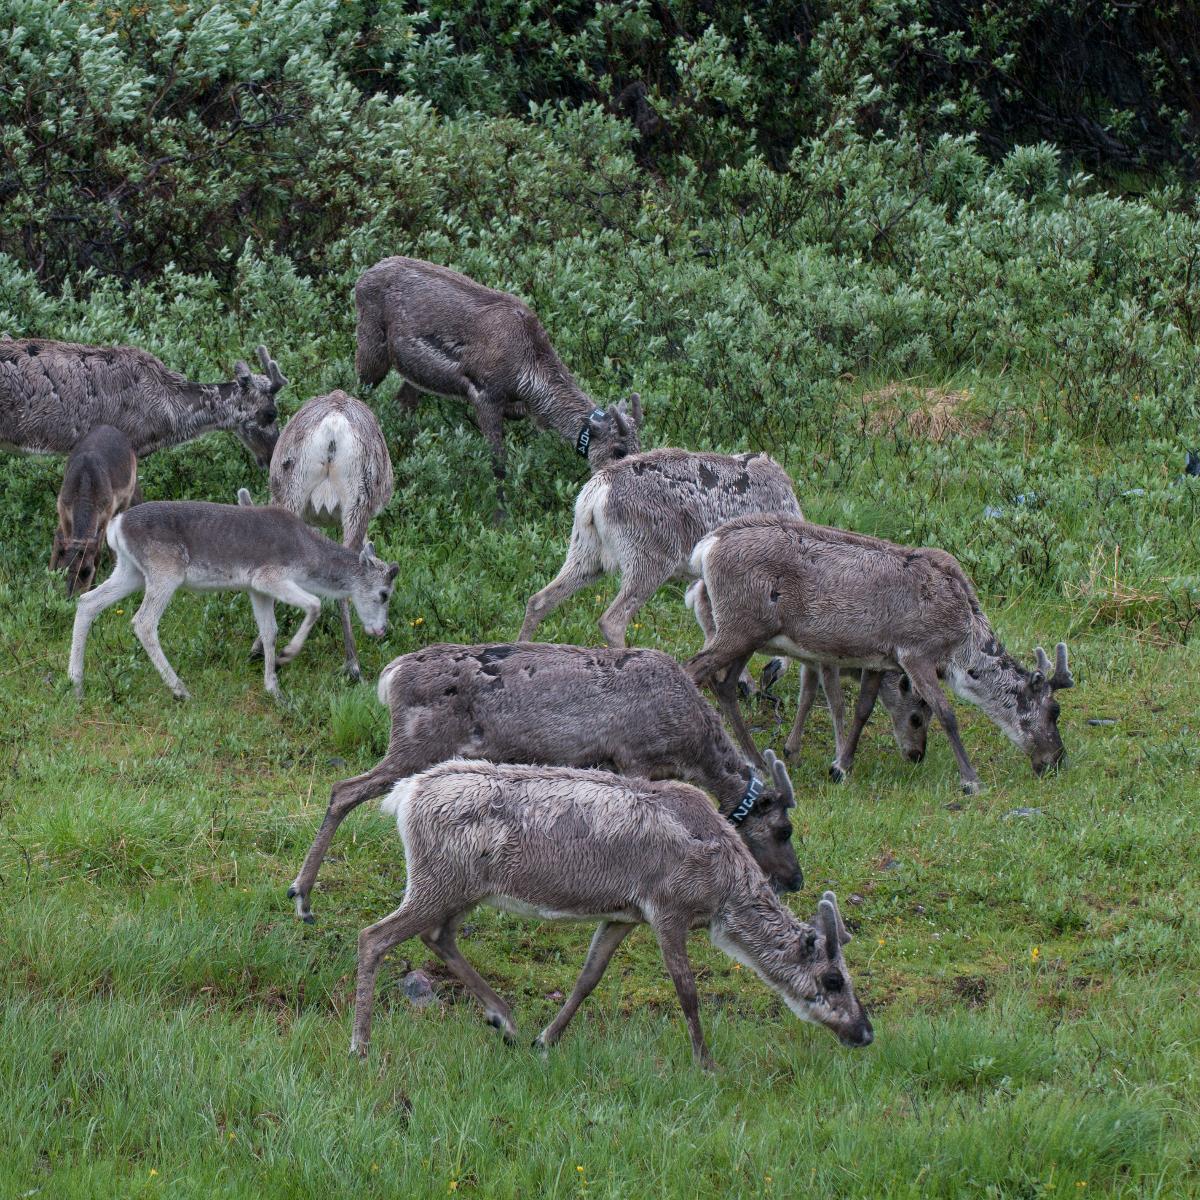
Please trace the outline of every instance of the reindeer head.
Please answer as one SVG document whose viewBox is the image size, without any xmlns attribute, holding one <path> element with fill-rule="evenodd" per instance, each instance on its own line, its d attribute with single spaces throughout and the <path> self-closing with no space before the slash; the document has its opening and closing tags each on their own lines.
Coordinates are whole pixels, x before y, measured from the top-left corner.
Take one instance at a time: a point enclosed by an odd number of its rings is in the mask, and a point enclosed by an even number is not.
<svg viewBox="0 0 1200 1200">
<path fill-rule="evenodd" d="M 957 672 L 953 682 L 955 690 L 984 709 L 1011 740 L 1029 755 L 1035 774 L 1040 775 L 1064 762 L 1066 755 L 1057 724 L 1061 709 L 1054 693 L 1075 685 L 1069 669 L 1066 644 L 1060 642 L 1056 648 L 1056 659 L 1053 666 L 1041 646 L 1035 649 L 1036 668 L 1030 673 L 1007 654 L 981 656 L 965 671 Z"/>
<path fill-rule="evenodd" d="M 254 455 L 260 468 L 267 468 L 279 434 L 275 396 L 289 382 L 263 345 L 257 347 L 258 358 L 266 375 L 253 374 L 245 362 L 239 361 L 235 364 L 234 373 L 238 388 L 232 397 L 235 410 L 234 432 Z"/>
<path fill-rule="evenodd" d="M 388 607 L 399 570 L 399 564 L 385 562 L 376 557 L 372 543 L 368 541 L 362 546 L 351 592 L 351 598 L 365 630 L 372 637 L 381 638 L 386 633 Z"/>
<path fill-rule="evenodd" d="M 633 392 L 629 398 L 590 415 L 587 422 L 586 455 L 592 471 L 640 452 L 639 428 L 642 422 L 642 409 L 639 393 Z"/>
<path fill-rule="evenodd" d="M 764 757 L 769 776 L 750 809 L 736 824 L 739 835 L 777 893 L 796 891 L 803 886 L 804 877 L 791 841 L 793 830 L 788 811 L 795 803 L 793 789 L 785 764 L 778 760 L 772 751 L 766 750 Z M 740 804 L 734 811 L 735 816 L 741 809 Z"/>
<path fill-rule="evenodd" d="M 822 896 L 813 924 L 817 933 L 803 935 L 797 948 L 801 965 L 796 982 L 800 984 L 798 997 L 793 997 L 789 989 L 784 998 L 791 1010 L 803 1019 L 820 1024 L 831 1030 L 846 1047 L 865 1047 L 873 1042 L 873 1030 L 866 1012 L 856 997 L 845 963 L 842 946 L 852 940 L 838 909 L 836 894 L 827 890 Z"/>
<path fill-rule="evenodd" d="M 66 537 L 61 529 L 57 529 L 54 535 L 50 569 L 65 571 L 67 596 L 72 597 L 91 588 L 94 582 L 97 562 L 103 536 L 102 532 L 94 539 Z"/>
<path fill-rule="evenodd" d="M 925 756 L 928 730 L 933 713 L 928 703 L 917 694 L 907 675 L 900 672 L 885 672 L 881 683 L 879 697 L 890 717 L 895 740 L 900 751 L 910 762 L 920 763 Z"/>
</svg>

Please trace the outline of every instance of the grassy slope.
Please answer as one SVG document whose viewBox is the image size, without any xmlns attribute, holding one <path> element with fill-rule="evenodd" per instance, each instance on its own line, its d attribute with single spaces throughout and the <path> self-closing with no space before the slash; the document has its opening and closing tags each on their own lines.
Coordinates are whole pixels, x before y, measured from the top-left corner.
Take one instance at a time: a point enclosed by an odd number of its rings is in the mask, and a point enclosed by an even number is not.
<svg viewBox="0 0 1200 1200">
<path fill-rule="evenodd" d="M 977 712 L 963 712 L 966 742 L 989 789 L 979 798 L 959 797 L 949 747 L 938 733 L 921 768 L 899 761 L 877 716 L 848 786 L 824 782 L 831 733 L 824 712 L 816 714 L 795 776 L 808 891 L 793 903 L 808 916 L 818 889 L 834 886 L 859 934 L 849 949 L 851 972 L 877 1023 L 876 1046 L 856 1054 L 792 1018 L 762 986 L 696 936 L 692 947 L 720 1074 L 694 1071 L 672 990 L 645 930 L 634 937 L 550 1059 L 503 1045 L 414 943 L 382 975 L 372 1059 L 364 1066 L 345 1057 L 357 930 L 393 907 L 404 881 L 397 837 L 373 809 L 352 816 L 323 871 L 314 929 L 296 923 L 283 893 L 314 831 L 332 780 L 372 764 L 387 732 L 370 687 L 337 682 L 338 633 L 331 613 L 285 679 L 289 706 L 272 706 L 243 656 L 253 631 L 244 599 L 181 597 L 163 620 L 163 644 L 196 697 L 187 707 L 172 704 L 122 616 L 109 612 L 92 631 L 86 703 L 69 698 L 63 677 L 72 609 L 40 572 L 0 580 L 0 868 L 6 899 L 0 914 L 0 1077 L 9 1117 L 0 1130 L 0 1195 L 354 1196 L 908 1195 L 1177 1194 L 1188 1190 L 1200 1128 L 1194 1007 L 1200 990 L 1195 693 L 1200 654 L 1113 626 L 1089 626 L 1061 604 L 993 601 L 992 619 L 1016 652 L 1069 634 L 1078 689 L 1062 698 L 1071 770 L 1044 782 Z M 568 509 L 540 518 L 518 506 L 507 531 L 469 527 L 463 539 L 385 520 L 378 540 L 408 569 L 386 646 L 363 647 L 367 671 L 425 640 L 513 637 L 523 601 L 563 553 Z M 463 945 L 486 976 L 513 999 L 531 1038 L 572 983 L 589 935 L 582 926 L 541 927 L 480 910 Z M 685 656 L 698 644 L 673 587 L 647 607 L 632 638 Z M 606 582 L 551 617 L 545 637 L 590 642 Z M 397 993 L 405 957 L 439 976 L 445 1007 L 417 1014 Z M 761 709 L 759 729 L 779 749 L 784 732 Z"/>
</svg>

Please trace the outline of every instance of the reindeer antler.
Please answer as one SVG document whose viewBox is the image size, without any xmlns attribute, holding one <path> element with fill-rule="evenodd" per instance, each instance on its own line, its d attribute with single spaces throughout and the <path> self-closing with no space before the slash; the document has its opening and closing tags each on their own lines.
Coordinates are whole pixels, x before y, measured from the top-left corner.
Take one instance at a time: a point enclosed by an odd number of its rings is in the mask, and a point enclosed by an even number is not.
<svg viewBox="0 0 1200 1200">
<path fill-rule="evenodd" d="M 1046 678 L 1052 691 L 1074 687 L 1074 680 L 1068 667 L 1067 646 L 1061 642 L 1056 645 L 1056 662 L 1052 665 L 1044 650 L 1040 646 L 1035 648 L 1035 656 L 1037 668 Z"/>
<path fill-rule="evenodd" d="M 282 373 L 277 363 L 270 355 L 265 345 L 260 344 L 257 348 L 257 354 L 263 369 L 268 375 L 271 381 L 271 393 L 275 394 L 288 384 L 288 380 Z"/>
</svg>

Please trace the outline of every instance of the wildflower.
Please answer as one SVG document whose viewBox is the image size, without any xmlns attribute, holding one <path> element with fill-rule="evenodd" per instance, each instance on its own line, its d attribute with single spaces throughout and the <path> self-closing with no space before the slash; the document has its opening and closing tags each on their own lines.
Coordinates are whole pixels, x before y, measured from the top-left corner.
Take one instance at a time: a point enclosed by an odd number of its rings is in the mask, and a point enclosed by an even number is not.
<svg viewBox="0 0 1200 1200">
<path fill-rule="evenodd" d="M 159 1173 L 157 1169 L 151 1168 L 149 1172 L 149 1177 L 151 1178 L 156 1177 Z"/>
<path fill-rule="evenodd" d="M 378 1173 L 380 1169 L 378 1162 L 372 1162 L 370 1168 L 371 1172 Z"/>
<path fill-rule="evenodd" d="M 124 608 L 117 608 L 115 611 L 116 615 L 124 615 Z"/>
<path fill-rule="evenodd" d="M 1040 960 L 1040 947 L 1035 945 L 1030 949 L 1030 956 L 1031 962 L 1036 963 Z"/>
<path fill-rule="evenodd" d="M 584 1173 L 585 1169 L 583 1165 L 577 1165 L 576 1168 L 577 1172 Z"/>
<path fill-rule="evenodd" d="M 228 1132 L 228 1139 L 232 1144 L 236 1139 L 236 1133 L 232 1130 Z"/>
<path fill-rule="evenodd" d="M 878 944 L 881 948 L 886 945 L 886 939 L 879 937 L 878 940 Z"/>
<path fill-rule="evenodd" d="M 449 1180 L 448 1189 L 448 1193 L 455 1193 L 458 1189 L 458 1180 L 453 1178 Z"/>
</svg>

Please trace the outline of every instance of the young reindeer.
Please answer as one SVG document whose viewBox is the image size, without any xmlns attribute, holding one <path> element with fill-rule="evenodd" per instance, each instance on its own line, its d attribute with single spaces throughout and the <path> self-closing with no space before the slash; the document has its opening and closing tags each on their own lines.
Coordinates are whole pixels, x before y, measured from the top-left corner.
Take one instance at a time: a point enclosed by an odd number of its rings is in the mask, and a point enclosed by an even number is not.
<svg viewBox="0 0 1200 1200">
<path fill-rule="evenodd" d="M 732 518 L 746 513 L 779 512 L 801 517 L 790 478 L 780 465 L 763 453 L 727 455 L 668 448 L 640 454 L 600 469 L 578 494 L 567 558 L 555 579 L 528 601 L 519 641 L 530 641 L 542 620 L 571 595 L 615 569 L 622 576 L 617 596 L 599 619 L 601 632 L 610 648 L 624 646 L 628 622 L 659 587 L 673 577 L 692 578 L 688 559 L 698 540 Z"/>
<path fill-rule="evenodd" d="M 236 362 L 233 381 L 219 384 L 194 383 L 166 367 L 158 358 L 135 346 L 101 347 L 35 339 L 0 340 L 0 447 L 30 453 L 68 453 L 86 434 L 101 425 L 111 425 L 127 435 L 139 460 L 161 447 L 175 446 L 213 430 L 231 430 L 265 468 L 278 435 L 276 395 L 288 382 L 264 346 L 258 346 L 258 356 L 266 375 L 253 374 L 244 362 Z"/>
<path fill-rule="evenodd" d="M 956 694 L 978 706 L 1029 756 L 1037 775 L 1061 763 L 1066 756 L 1057 726 L 1059 707 L 1055 692 L 1073 686 L 1065 644 L 1058 643 L 1054 668 L 1039 647 L 1035 671 L 1024 670 L 1000 645 L 959 562 L 940 549 L 906 547 L 875 538 L 779 516 L 755 516 L 734 520 L 697 544 L 692 561 L 707 590 L 717 631 L 686 667 L 698 684 L 712 685 L 743 746 L 751 739 L 737 704 L 736 677 L 749 656 L 763 645 L 804 661 L 863 669 L 863 680 L 850 732 L 830 770 L 836 780 L 849 774 L 860 733 L 871 712 L 884 672 L 902 670 L 938 717 L 952 743 L 964 792 L 976 793 L 981 785 L 962 744 L 955 716 L 938 682 L 943 674 Z"/>
<path fill-rule="evenodd" d="M 369 772 L 334 784 L 325 817 L 288 896 L 295 900 L 297 916 L 311 922 L 310 894 L 324 856 L 340 822 L 360 804 L 383 795 L 399 781 L 444 760 L 457 757 L 519 763 L 605 768 L 627 775 L 687 780 L 710 793 L 778 891 L 797 890 L 804 880 L 791 843 L 792 829 L 788 813 L 795 800 L 785 766 L 766 752 L 767 779 L 761 778 L 727 735 L 718 716 L 675 660 L 660 651 L 591 649 L 555 644 L 442 645 L 432 645 L 394 659 L 379 676 L 378 697 L 392 711 L 388 754 Z"/>
<path fill-rule="evenodd" d="M 351 598 L 369 635 L 381 638 L 386 631 L 387 608 L 399 567 L 378 560 L 369 541 L 358 554 L 331 541 L 280 508 L 181 501 L 143 503 L 112 520 L 106 537 L 118 560 L 108 581 L 79 598 L 75 620 L 68 673 L 77 695 L 82 696 L 85 642 L 91 625 L 99 613 L 139 589 L 146 595 L 132 622 L 135 633 L 168 687 L 179 700 L 190 694 L 165 657 L 158 640 L 157 626 L 170 599 L 180 587 L 198 591 L 248 591 L 264 652 L 264 681 L 267 692 L 278 695 L 276 664 L 290 661 L 300 650 L 320 612 L 321 597 Z M 274 602 L 278 600 L 302 608 L 306 615 L 291 642 L 276 659 Z"/>
<path fill-rule="evenodd" d="M 585 394 L 556 353 L 535 313 L 517 297 L 485 286 L 464 275 L 434 263 L 400 256 L 385 258 L 360 276 L 355 287 L 357 318 L 356 371 L 361 381 L 372 386 L 382 381 L 392 367 L 403 378 L 400 401 L 411 409 L 420 390 L 469 401 L 478 426 L 491 447 L 494 473 L 501 490 L 505 476 L 504 417 L 528 414 L 538 427 L 552 429 L 587 460 L 592 470 L 639 451 L 638 428 L 643 420 L 639 396 L 635 393 L 625 402 L 602 410 Z"/>
<path fill-rule="evenodd" d="M 65 571 L 68 597 L 91 587 L 107 527 L 112 518 L 141 500 L 137 485 L 137 460 L 127 437 L 112 426 L 103 425 L 91 430 L 70 452 L 57 500 L 58 524 L 53 540 L 50 569 Z"/>
<path fill-rule="evenodd" d="M 577 1009 L 602 976 L 614 950 L 638 923 L 652 927 L 688 1023 L 694 1058 L 707 1069 L 714 1066 L 701 1029 L 697 991 L 685 944 L 689 930 L 704 927 L 715 945 L 756 972 L 801 1019 L 826 1026 L 847 1046 L 864 1047 L 873 1041 L 872 1026 L 852 987 L 841 948 L 849 939 L 832 892 L 823 894 L 814 926 L 797 920 L 780 902 L 734 830 L 712 808 L 705 794 L 687 784 L 622 778 L 608 773 L 454 760 L 398 784 L 382 806 L 395 817 L 404 847 L 407 878 L 403 902 L 395 912 L 360 932 L 351 1053 L 367 1054 L 376 979 L 383 955 L 400 943 L 418 934 L 483 1006 L 489 1022 L 511 1041 L 517 1033 L 510 1008 L 471 967 L 456 944 L 456 933 L 467 914 L 481 902 L 525 917 L 601 921 L 572 994 L 535 1045 L 554 1045 Z"/>
<path fill-rule="evenodd" d="M 393 472 L 385 440 L 375 414 L 364 403 L 340 390 L 307 401 L 285 426 L 272 455 L 269 478 L 272 502 L 314 525 L 341 525 L 343 545 L 357 552 L 365 544 L 369 521 L 383 509 L 393 495 Z M 355 681 L 361 677 L 347 598 L 339 602 L 343 633 L 346 674 Z"/>
<path fill-rule="evenodd" d="M 913 689 L 907 676 L 899 672 L 885 672 L 879 687 L 879 699 L 890 717 L 894 739 L 900 751 L 909 762 L 920 763 L 925 756 L 931 708 Z M 844 703 L 840 675 L 852 676 L 861 683 L 861 672 L 812 666 L 802 662 L 799 701 L 793 725 L 784 745 L 785 758 L 792 759 L 798 754 L 806 721 L 814 701 L 819 677 L 826 695 L 835 734 L 835 757 L 840 757 L 845 744 L 844 721 Z M 707 640 L 715 635 L 715 624 L 703 579 L 697 579 L 688 589 L 685 600 L 694 613 Z M 776 680 L 783 671 L 786 660 L 772 659 L 767 668 Z"/>
</svg>

